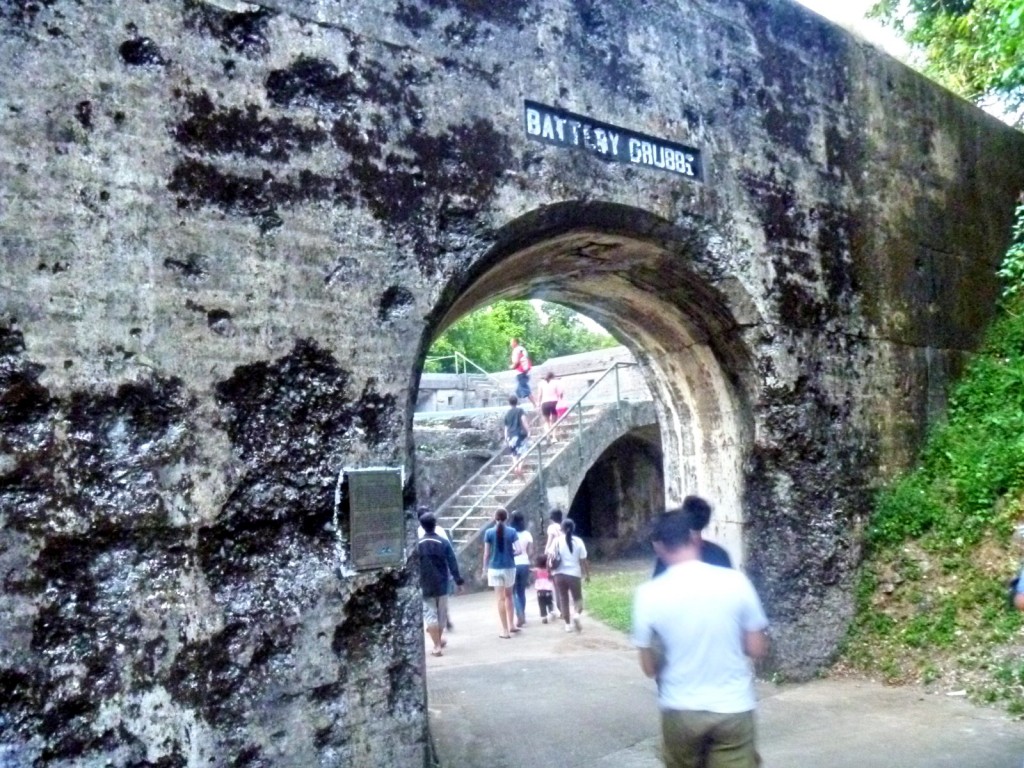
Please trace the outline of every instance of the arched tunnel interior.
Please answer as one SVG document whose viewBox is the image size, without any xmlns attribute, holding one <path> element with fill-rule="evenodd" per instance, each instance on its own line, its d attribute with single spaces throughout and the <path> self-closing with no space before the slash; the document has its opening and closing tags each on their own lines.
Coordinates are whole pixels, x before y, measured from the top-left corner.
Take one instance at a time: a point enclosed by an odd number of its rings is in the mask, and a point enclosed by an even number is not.
<svg viewBox="0 0 1024 768">
<path fill-rule="evenodd" d="M 664 502 L 663 460 L 659 435 L 654 427 L 632 432 L 618 440 L 588 469 L 569 507 L 568 516 L 575 521 L 578 533 L 588 541 L 591 550 L 597 557 L 616 557 L 648 554 L 650 548 L 642 546 L 645 523 Z"/>
</svg>

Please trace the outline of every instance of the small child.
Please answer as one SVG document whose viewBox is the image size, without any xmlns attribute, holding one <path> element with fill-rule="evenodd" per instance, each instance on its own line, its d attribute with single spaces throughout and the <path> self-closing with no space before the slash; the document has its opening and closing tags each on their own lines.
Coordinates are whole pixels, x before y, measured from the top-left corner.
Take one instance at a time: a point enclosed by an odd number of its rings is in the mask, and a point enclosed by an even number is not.
<svg viewBox="0 0 1024 768">
<path fill-rule="evenodd" d="M 542 619 L 542 623 L 547 624 L 549 612 L 555 618 L 553 594 L 553 585 L 547 565 L 546 555 L 542 554 L 536 556 L 534 562 L 536 566 L 530 569 L 535 578 L 535 586 L 539 609 Z"/>
</svg>

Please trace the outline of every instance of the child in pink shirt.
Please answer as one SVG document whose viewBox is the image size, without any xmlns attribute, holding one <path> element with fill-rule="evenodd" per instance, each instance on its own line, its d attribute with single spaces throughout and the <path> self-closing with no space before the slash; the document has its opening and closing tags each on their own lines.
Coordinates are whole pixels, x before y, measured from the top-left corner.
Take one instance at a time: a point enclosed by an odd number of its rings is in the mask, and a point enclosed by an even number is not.
<svg viewBox="0 0 1024 768">
<path fill-rule="evenodd" d="M 555 617 L 553 594 L 553 585 L 547 565 L 546 555 L 542 554 L 535 557 L 535 567 L 530 569 L 535 579 L 535 587 L 538 604 L 543 623 L 548 624 L 548 613 Z"/>
</svg>

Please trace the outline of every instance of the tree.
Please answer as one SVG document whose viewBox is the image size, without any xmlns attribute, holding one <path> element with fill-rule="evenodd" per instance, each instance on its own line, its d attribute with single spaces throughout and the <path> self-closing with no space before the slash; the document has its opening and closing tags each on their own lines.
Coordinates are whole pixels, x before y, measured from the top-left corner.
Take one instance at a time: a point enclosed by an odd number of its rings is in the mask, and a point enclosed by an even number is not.
<svg viewBox="0 0 1024 768">
<path fill-rule="evenodd" d="M 563 306 L 546 302 L 541 304 L 541 310 L 546 320 L 539 330 L 538 337 L 533 341 L 534 349 L 533 358 L 536 363 L 542 363 L 551 358 L 615 346 L 619 343 L 610 335 L 593 331 L 585 325 L 579 314 Z"/>
<path fill-rule="evenodd" d="M 924 56 L 923 67 L 925 73 L 968 99 L 983 105 L 996 105 L 1019 126 L 1024 125 L 1024 0 L 879 0 L 870 13 L 896 30 Z"/>
<path fill-rule="evenodd" d="M 509 340 L 514 337 L 523 341 L 535 366 L 553 357 L 588 351 L 617 345 L 617 341 L 609 335 L 590 330 L 583 322 L 580 315 L 559 305 L 542 302 L 539 310 L 533 303 L 525 301 L 499 301 L 465 316 L 452 325 L 434 342 L 429 351 L 425 370 L 432 372 L 451 372 L 455 370 L 454 353 L 459 352 L 488 372 L 506 371 L 509 364 Z"/>
</svg>

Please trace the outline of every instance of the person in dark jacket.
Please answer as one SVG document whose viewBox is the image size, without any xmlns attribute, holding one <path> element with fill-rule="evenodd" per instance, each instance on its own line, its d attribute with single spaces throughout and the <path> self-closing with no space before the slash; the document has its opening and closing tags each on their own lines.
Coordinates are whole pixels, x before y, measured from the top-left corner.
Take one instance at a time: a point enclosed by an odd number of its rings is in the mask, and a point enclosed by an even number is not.
<svg viewBox="0 0 1024 768">
<path fill-rule="evenodd" d="M 442 634 L 447 625 L 447 606 L 449 591 L 449 580 L 453 578 L 460 592 L 464 582 L 460 574 L 457 560 L 450 541 L 436 533 L 436 519 L 433 513 L 427 512 L 420 516 L 420 524 L 424 530 L 424 536 L 419 539 L 417 546 L 420 569 L 420 578 L 423 600 L 423 611 L 426 630 L 433 643 L 432 656 L 441 656 L 447 643 Z"/>
<path fill-rule="evenodd" d="M 702 539 L 701 532 L 710 522 L 712 512 L 710 504 L 700 496 L 690 495 L 685 498 L 681 507 L 681 511 L 687 513 L 695 526 L 700 526 L 693 529 L 700 544 L 700 560 L 708 564 L 728 568 L 732 567 L 731 559 L 727 551 L 716 543 Z M 657 558 L 652 578 L 658 576 L 665 571 L 666 567 L 661 559 Z"/>
</svg>

